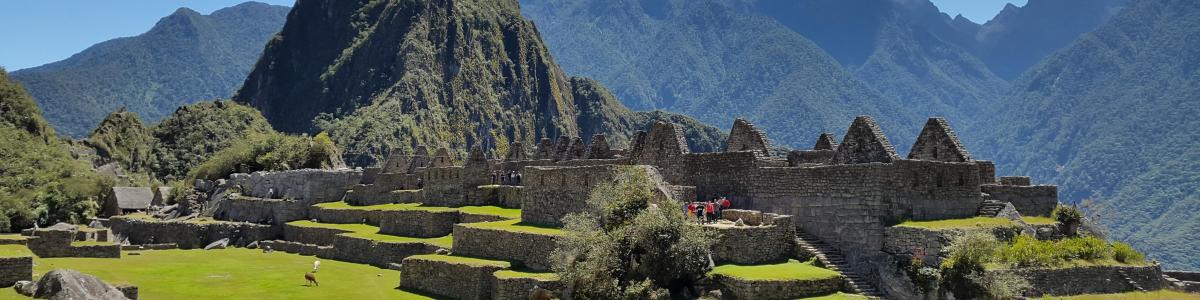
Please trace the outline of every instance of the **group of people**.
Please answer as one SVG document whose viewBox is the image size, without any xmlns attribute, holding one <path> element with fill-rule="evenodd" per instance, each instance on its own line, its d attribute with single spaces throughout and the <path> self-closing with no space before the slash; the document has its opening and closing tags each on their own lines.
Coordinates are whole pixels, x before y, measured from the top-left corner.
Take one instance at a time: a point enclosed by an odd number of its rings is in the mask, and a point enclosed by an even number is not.
<svg viewBox="0 0 1200 300">
<path fill-rule="evenodd" d="M 502 171 L 493 171 L 490 176 L 491 184 L 508 185 L 521 185 L 521 180 L 522 176 L 520 172 L 516 171 L 510 171 L 506 173 Z"/>
<path fill-rule="evenodd" d="M 725 197 L 717 197 L 715 196 L 706 202 L 704 201 L 698 201 L 686 203 L 684 208 L 689 217 L 695 217 L 698 223 L 702 224 L 715 222 L 722 218 L 722 211 L 731 207 L 731 201 Z"/>
</svg>

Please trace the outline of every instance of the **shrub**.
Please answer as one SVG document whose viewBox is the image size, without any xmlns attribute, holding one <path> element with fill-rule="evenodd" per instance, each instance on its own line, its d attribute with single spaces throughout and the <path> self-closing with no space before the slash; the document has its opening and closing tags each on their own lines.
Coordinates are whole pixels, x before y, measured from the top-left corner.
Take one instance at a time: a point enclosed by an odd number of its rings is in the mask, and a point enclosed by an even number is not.
<svg viewBox="0 0 1200 300">
<path fill-rule="evenodd" d="M 1068 260 L 1079 259 L 1089 261 L 1099 261 L 1113 258 L 1113 248 L 1105 241 L 1095 237 L 1088 236 L 1086 237 L 1081 237 L 1064 239 L 1056 243 L 1057 248 L 1064 252 L 1063 259 Z"/>
<path fill-rule="evenodd" d="M 1080 224 L 1083 219 L 1083 213 L 1077 208 L 1073 206 L 1068 206 L 1059 204 L 1052 212 L 1052 218 L 1061 223 L 1067 225 L 1073 225 Z"/>
<path fill-rule="evenodd" d="M 714 239 L 711 232 L 690 224 L 682 213 L 680 204 L 673 201 L 661 201 L 650 189 L 654 186 L 648 174 L 643 169 L 623 168 L 612 182 L 599 184 L 589 198 L 590 211 L 566 216 L 564 220 L 565 235 L 558 239 L 558 244 L 551 256 L 552 269 L 562 278 L 574 299 L 644 299 L 665 298 L 670 293 L 679 295 L 704 277 L 709 270 L 709 250 Z"/>
<path fill-rule="evenodd" d="M 1117 241 L 1112 243 L 1113 249 L 1113 258 L 1119 262 L 1129 264 L 1139 264 L 1144 263 L 1144 255 L 1126 243 Z"/>
<path fill-rule="evenodd" d="M 978 297 L 987 293 L 986 288 L 980 281 L 985 271 L 985 265 L 992 261 L 1003 244 L 993 236 L 985 232 L 973 231 L 961 236 L 956 237 L 947 248 L 948 256 L 941 264 L 942 282 L 941 286 L 945 287 L 958 298 L 969 299 Z"/>
<path fill-rule="evenodd" d="M 1002 249 L 999 256 L 1005 264 L 1017 267 L 1046 267 L 1058 265 L 1062 262 L 1062 251 L 1052 242 L 1048 242 L 1040 241 L 1031 236 L 1025 235 L 1019 235 L 1014 239 L 1012 244 Z"/>
<path fill-rule="evenodd" d="M 214 180 L 226 177 L 230 174 L 238 172 L 271 171 L 307 168 L 330 168 L 342 165 L 337 149 L 328 136 L 322 133 L 311 139 L 299 136 L 290 136 L 274 132 L 266 133 L 250 133 L 247 137 L 216 153 L 210 159 L 191 171 L 189 178 Z"/>
</svg>

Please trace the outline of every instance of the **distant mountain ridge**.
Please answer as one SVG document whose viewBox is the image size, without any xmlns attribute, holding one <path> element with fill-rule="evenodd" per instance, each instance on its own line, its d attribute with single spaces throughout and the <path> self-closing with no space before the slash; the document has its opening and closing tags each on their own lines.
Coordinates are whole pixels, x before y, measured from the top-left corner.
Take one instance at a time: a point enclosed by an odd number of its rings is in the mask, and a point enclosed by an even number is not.
<svg viewBox="0 0 1200 300">
<path fill-rule="evenodd" d="M 972 149 L 977 154 L 995 159 L 1000 174 L 1022 174 L 1053 181 L 1060 185 L 1061 201 L 1074 204 L 1090 198 L 1097 202 L 1092 213 L 1099 213 L 1101 221 L 1112 229 L 1113 237 L 1130 242 L 1170 268 L 1200 269 L 1200 190 L 1200 154 L 1199 139 L 1200 89 L 1200 2 L 1183 0 L 1136 0 L 1104 25 L 1048 58 L 1014 82 L 1013 94 L 983 116 L 982 125 L 971 129 L 973 135 L 982 137 Z"/>
<path fill-rule="evenodd" d="M 574 136 L 589 140 L 592 134 L 609 134 L 608 141 L 626 148 L 634 131 L 647 128 L 653 120 L 668 119 L 687 125 L 693 148 L 716 151 L 723 142 L 722 132 L 684 117 L 665 113 L 635 113 L 624 107 L 600 84 L 590 79 L 569 77 L 557 65 L 532 23 L 522 17 L 516 0 L 404 1 L 399 0 L 360 2 L 324 0 L 298 2 L 282 31 L 271 41 L 234 99 L 260 109 L 275 128 L 291 133 L 327 132 L 345 151 L 348 164 L 371 165 L 392 152 L 408 152 L 420 145 L 436 149 L 443 146 L 461 154 L 478 145 L 499 157 L 507 153 L 512 142 L 520 142 L 529 150 L 541 139 Z"/>
<path fill-rule="evenodd" d="M 23 83 L 42 108 L 48 121 L 62 133 L 76 138 L 84 136 L 94 128 L 111 112 L 123 107 L 140 115 L 150 122 L 155 122 L 170 114 L 178 107 L 198 101 L 230 97 L 243 80 L 265 44 L 282 25 L 289 8 L 254 2 L 248 2 L 203 15 L 186 8 L 181 8 L 171 15 L 163 18 L 150 30 L 138 36 L 115 39 L 97 44 L 65 60 L 13 72 L 11 77 Z"/>
</svg>

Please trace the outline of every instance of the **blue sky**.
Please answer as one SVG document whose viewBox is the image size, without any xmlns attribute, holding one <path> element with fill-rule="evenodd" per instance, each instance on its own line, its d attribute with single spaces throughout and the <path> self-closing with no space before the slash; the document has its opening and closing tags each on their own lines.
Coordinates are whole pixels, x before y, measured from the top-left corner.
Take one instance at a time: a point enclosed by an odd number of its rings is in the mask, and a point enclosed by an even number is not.
<svg viewBox="0 0 1200 300">
<path fill-rule="evenodd" d="M 1 0 L 0 5 L 0 48 L 0 65 L 11 71 L 32 67 L 64 59 L 94 44 L 114 38 L 138 35 L 150 29 L 158 19 L 170 14 L 180 7 L 187 7 L 205 14 L 221 8 L 235 5 L 246 0 L 110 0 L 101 1 L 89 0 Z M 1027 0 L 932 0 L 942 11 L 952 16 L 960 13 L 979 24 L 991 19 L 1009 1 L 1021 7 Z M 295 0 L 256 0 L 271 4 L 291 6 Z"/>
</svg>

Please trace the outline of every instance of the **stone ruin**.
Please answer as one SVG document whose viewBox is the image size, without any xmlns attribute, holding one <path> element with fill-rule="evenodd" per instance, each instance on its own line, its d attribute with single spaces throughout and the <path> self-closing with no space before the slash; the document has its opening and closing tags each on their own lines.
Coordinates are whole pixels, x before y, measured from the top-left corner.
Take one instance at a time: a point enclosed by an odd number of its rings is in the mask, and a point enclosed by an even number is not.
<svg viewBox="0 0 1200 300">
<path fill-rule="evenodd" d="M 179 247 L 198 247 L 219 237 L 234 237 L 231 244 L 244 245 L 257 241 L 281 250 L 385 267 L 404 267 L 404 287 L 447 297 L 470 299 L 498 297 L 505 291 L 526 291 L 535 284 L 546 288 L 554 283 L 494 277 L 491 272 L 517 266 L 544 271 L 556 236 L 535 231 L 513 232 L 475 225 L 505 220 L 452 209 L 436 211 L 382 211 L 324 208 L 313 204 L 341 201 L 353 206 L 416 202 L 431 207 L 495 206 L 521 209 L 520 226 L 560 227 L 564 215 L 583 210 L 592 187 L 608 180 L 621 168 L 643 168 L 655 177 L 660 195 L 683 202 L 723 195 L 733 201 L 731 215 L 757 226 L 717 229 L 726 234 L 713 253 L 715 261 L 737 263 L 759 263 L 785 258 L 800 249 L 818 249 L 844 257 L 836 269 L 853 278 L 850 290 L 869 293 L 870 286 L 891 286 L 886 264 L 903 256 L 892 247 L 917 235 L 924 244 L 926 236 L 889 231 L 895 220 L 934 220 L 967 218 L 984 215 L 982 207 L 997 203 L 1011 215 L 1048 216 L 1058 201 L 1055 185 L 1032 185 L 1027 177 L 996 177 L 994 164 L 973 158 L 944 119 L 930 117 L 907 157 L 900 157 L 877 124 L 869 116 L 856 117 L 839 143 L 831 133 L 820 134 L 812 150 L 797 150 L 776 158 L 766 134 L 745 120 L 735 120 L 724 152 L 690 153 L 681 128 L 665 121 L 652 124 L 647 132 L 636 132 L 629 149 L 611 149 L 604 135 L 593 136 L 587 144 L 579 137 L 542 138 L 530 151 L 514 142 L 503 158 L 489 158 L 476 146 L 461 164 L 455 164 L 449 150 L 441 147 L 431 157 L 422 146 L 410 154 L 393 153 L 382 166 L 356 170 L 304 170 L 234 175 L 218 187 L 240 185 L 240 193 L 227 198 L 213 216 L 229 224 L 187 229 L 122 220 L 117 234 L 133 238 L 132 243 L 148 243 L 147 235 L 160 239 L 186 231 L 191 237 Z M 502 260 L 506 264 L 481 269 L 429 256 L 444 246 L 418 243 L 379 242 L 344 236 L 342 230 L 296 227 L 288 222 L 311 219 L 327 223 L 364 223 L 379 227 L 382 234 L 430 237 L 453 233 L 452 253 L 478 258 Z M 447 274 L 465 286 L 440 286 L 436 274 Z M 906 295 L 887 287 L 880 294 Z"/>
</svg>

